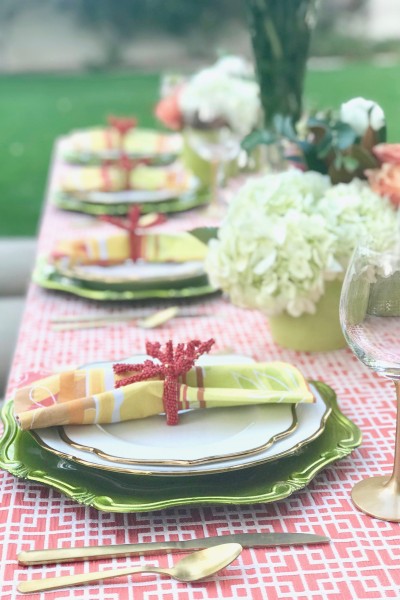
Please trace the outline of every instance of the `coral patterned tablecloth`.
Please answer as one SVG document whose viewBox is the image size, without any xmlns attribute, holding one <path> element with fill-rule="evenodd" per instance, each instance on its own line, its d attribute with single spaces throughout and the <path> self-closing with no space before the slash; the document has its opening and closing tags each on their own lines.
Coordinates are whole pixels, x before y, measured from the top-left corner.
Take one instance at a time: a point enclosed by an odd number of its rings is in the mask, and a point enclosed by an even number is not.
<svg viewBox="0 0 400 600">
<path fill-rule="evenodd" d="M 145 339 L 178 340 L 213 335 L 220 349 L 229 348 L 238 353 L 250 355 L 259 360 L 281 359 L 296 363 L 307 377 L 323 380 L 336 390 L 341 410 L 360 427 L 364 437 L 362 446 L 346 458 L 326 468 L 305 488 L 285 500 L 272 504 L 182 507 L 154 512 L 124 515 L 103 512 L 81 505 L 42 485 L 17 479 L 5 472 L 0 472 L 0 597 L 5 600 L 17 597 L 16 582 L 38 572 L 51 576 L 98 569 L 98 562 L 26 568 L 16 564 L 16 553 L 23 549 L 63 546 L 170 540 L 232 533 L 285 531 L 323 534 L 333 539 L 329 545 L 285 547 L 245 550 L 235 562 L 212 580 L 189 585 L 153 575 L 135 576 L 82 587 L 42 594 L 42 598 L 78 598 L 98 600 L 152 600 L 160 599 L 199 600 L 210 598 L 346 600 L 400 597 L 400 524 L 375 520 L 359 512 L 352 504 L 350 494 L 353 484 L 366 476 L 389 471 L 392 464 L 395 420 L 395 395 L 389 383 L 364 368 L 348 350 L 319 354 L 296 353 L 279 348 L 272 341 L 266 320 L 256 312 L 237 309 L 221 298 L 206 302 L 217 315 L 208 319 L 184 318 L 174 320 L 160 330 L 145 331 L 117 323 L 110 328 L 58 332 L 51 330 L 49 320 L 51 316 L 101 312 L 105 309 L 102 305 L 43 290 L 31 284 L 9 383 L 9 395 L 27 371 L 41 372 L 96 361 L 117 359 L 143 351 Z M 40 252 L 50 249 L 56 238 L 68 231 L 81 232 L 93 222 L 87 216 L 60 212 L 48 202 L 45 207 L 40 234 Z M 177 556 L 154 556 L 108 560 L 101 567 L 134 564 L 172 565 Z M 52 168 L 51 189 L 57 176 L 57 160 Z M 177 219 L 181 224 L 197 218 L 188 215 Z"/>
</svg>

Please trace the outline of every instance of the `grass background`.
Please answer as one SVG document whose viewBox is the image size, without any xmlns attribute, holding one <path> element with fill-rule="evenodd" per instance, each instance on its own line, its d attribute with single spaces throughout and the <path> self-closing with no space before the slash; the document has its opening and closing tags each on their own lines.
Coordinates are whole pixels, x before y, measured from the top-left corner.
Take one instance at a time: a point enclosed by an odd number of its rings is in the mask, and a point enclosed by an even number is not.
<svg viewBox="0 0 400 600">
<path fill-rule="evenodd" d="M 44 195 L 46 182 L 54 139 L 72 129 L 104 123 L 108 114 L 135 114 L 142 126 L 156 126 L 152 111 L 158 95 L 159 74 L 103 73 L 88 73 L 76 75 L 24 75 L 1 77 L 0 112 L 3 124 L 0 143 L 3 147 L 0 174 L 0 236 L 35 235 Z M 400 121 L 398 117 L 400 104 L 400 82 L 398 66 L 381 67 L 364 64 L 351 64 L 341 69 L 325 71 L 309 71 L 306 82 L 305 105 L 312 108 L 323 107 L 337 108 L 341 102 L 355 96 L 363 96 L 379 102 L 386 113 L 389 141 L 400 140 Z"/>
</svg>

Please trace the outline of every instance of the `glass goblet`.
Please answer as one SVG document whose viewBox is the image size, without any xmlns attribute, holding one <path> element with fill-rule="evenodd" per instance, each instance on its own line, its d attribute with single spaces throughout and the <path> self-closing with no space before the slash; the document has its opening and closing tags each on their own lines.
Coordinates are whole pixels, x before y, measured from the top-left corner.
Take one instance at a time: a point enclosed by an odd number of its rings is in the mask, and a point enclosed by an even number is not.
<svg viewBox="0 0 400 600">
<path fill-rule="evenodd" d="M 211 179 L 210 183 L 211 201 L 211 210 L 217 210 L 219 203 L 219 191 L 224 182 L 226 165 L 237 157 L 240 151 L 240 139 L 228 126 L 223 126 L 212 129 L 189 129 L 187 133 L 187 140 L 189 145 L 198 156 L 209 163 L 211 168 Z"/>
<path fill-rule="evenodd" d="M 393 381 L 395 387 L 397 400 L 397 420 L 393 470 L 391 476 L 375 476 L 361 481 L 354 486 L 352 492 L 352 499 L 355 505 L 366 514 L 387 521 L 400 522 L 400 243 L 384 251 L 375 251 L 372 245 L 359 246 L 355 251 L 349 265 L 343 284 L 340 305 L 340 319 L 344 335 L 349 346 L 360 361 L 374 371 Z"/>
</svg>

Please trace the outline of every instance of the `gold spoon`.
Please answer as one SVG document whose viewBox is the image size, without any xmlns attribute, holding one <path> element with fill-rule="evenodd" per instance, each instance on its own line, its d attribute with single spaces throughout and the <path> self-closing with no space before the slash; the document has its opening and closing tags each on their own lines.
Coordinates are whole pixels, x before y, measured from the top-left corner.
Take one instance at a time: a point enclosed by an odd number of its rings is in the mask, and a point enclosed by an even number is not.
<svg viewBox="0 0 400 600">
<path fill-rule="evenodd" d="M 239 543 L 226 543 L 189 554 L 179 561 L 171 568 L 162 568 L 150 566 L 122 568 L 75 575 L 57 577 L 20 582 L 17 589 L 22 593 L 29 593 L 56 589 L 74 586 L 96 581 L 139 573 L 155 573 L 164 574 L 182 582 L 193 582 L 210 576 L 227 566 L 238 557 L 243 548 Z"/>
</svg>

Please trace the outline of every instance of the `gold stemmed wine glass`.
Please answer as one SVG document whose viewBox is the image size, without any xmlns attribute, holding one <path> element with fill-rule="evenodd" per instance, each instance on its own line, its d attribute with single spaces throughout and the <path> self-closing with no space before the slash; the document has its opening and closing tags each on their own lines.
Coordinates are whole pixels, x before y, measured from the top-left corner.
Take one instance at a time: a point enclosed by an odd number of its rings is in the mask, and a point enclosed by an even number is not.
<svg viewBox="0 0 400 600">
<path fill-rule="evenodd" d="M 393 471 L 390 476 L 375 476 L 362 480 L 353 487 L 352 500 L 359 509 L 369 515 L 387 521 L 400 522 L 400 242 L 383 251 L 375 250 L 372 243 L 359 246 L 355 251 L 348 267 L 343 285 L 340 303 L 340 319 L 344 335 L 349 346 L 359 360 L 374 371 L 393 381 L 397 398 L 397 421 Z"/>
</svg>

